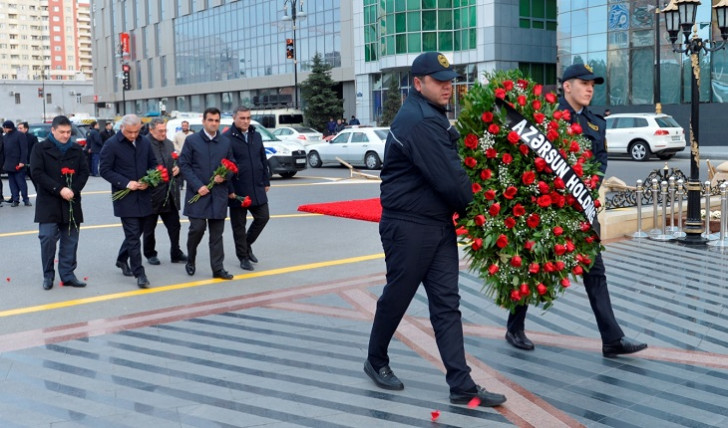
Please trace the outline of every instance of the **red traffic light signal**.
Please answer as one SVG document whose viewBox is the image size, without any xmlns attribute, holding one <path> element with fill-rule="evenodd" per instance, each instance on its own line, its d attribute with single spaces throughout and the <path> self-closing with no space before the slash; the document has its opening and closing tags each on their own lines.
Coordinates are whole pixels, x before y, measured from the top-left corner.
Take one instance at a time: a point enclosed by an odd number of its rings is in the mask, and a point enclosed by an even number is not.
<svg viewBox="0 0 728 428">
<path fill-rule="evenodd" d="M 130 70 L 131 68 L 129 64 L 123 64 L 122 67 L 123 77 L 122 81 L 124 90 L 129 90 L 131 89 L 130 80 Z"/>
<path fill-rule="evenodd" d="M 293 39 L 287 37 L 286 42 L 286 58 L 289 59 L 294 59 L 294 43 Z"/>
<path fill-rule="evenodd" d="M 44 94 L 42 93 L 44 92 L 42 87 L 39 87 L 38 90 L 38 97 L 41 98 L 42 98 Z"/>
</svg>

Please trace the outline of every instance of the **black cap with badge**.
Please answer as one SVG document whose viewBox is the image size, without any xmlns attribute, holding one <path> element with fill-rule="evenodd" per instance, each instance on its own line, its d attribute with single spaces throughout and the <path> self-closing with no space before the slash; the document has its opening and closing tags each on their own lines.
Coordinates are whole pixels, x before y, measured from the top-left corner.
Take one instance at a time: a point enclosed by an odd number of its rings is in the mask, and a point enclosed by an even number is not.
<svg viewBox="0 0 728 428">
<path fill-rule="evenodd" d="M 561 81 L 564 82 L 576 78 L 587 81 L 592 80 L 597 84 L 604 84 L 604 78 L 599 76 L 595 75 L 591 66 L 584 64 L 573 64 L 566 69 L 563 74 Z"/>
<path fill-rule="evenodd" d="M 461 77 L 458 73 L 454 71 L 454 67 L 450 63 L 444 55 L 438 52 L 425 52 L 416 57 L 412 64 L 411 71 L 412 75 L 417 76 L 426 76 L 428 75 L 439 81 L 446 81 Z"/>
</svg>

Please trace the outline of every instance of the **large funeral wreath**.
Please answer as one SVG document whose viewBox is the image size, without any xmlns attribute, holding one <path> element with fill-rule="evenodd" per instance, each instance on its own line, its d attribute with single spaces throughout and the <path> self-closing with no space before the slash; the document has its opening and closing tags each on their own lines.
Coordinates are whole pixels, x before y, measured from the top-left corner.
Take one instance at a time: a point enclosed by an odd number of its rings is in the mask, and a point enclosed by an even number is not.
<svg viewBox="0 0 728 428">
<path fill-rule="evenodd" d="M 496 105 L 496 98 L 509 105 L 540 130 L 547 140 L 563 156 L 584 185 L 598 209 L 598 188 L 601 174 L 591 152 L 591 142 L 583 136 L 581 126 L 570 122 L 570 111 L 559 109 L 555 93 L 544 93 L 542 85 L 522 77 L 518 71 L 486 73 L 487 84 L 476 84 L 466 95 L 457 126 L 462 136 L 459 148 L 466 170 L 471 180 L 474 197 L 465 217 L 456 219 L 461 242 L 467 244 L 466 251 L 471 267 L 484 281 L 484 290 L 499 305 L 510 310 L 519 305 L 528 304 L 549 306 L 570 284 L 570 277 L 575 279 L 589 269 L 601 247 L 599 239 L 584 215 L 582 207 L 566 186 L 563 179 L 556 175 L 547 162 L 522 141 L 518 133 L 507 127 L 506 108 Z"/>
</svg>

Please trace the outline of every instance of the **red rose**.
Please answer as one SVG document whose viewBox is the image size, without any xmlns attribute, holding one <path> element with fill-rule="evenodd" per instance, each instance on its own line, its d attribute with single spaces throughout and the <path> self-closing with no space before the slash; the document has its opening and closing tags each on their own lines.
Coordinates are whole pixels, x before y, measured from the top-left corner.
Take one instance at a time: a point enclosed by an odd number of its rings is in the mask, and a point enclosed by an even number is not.
<svg viewBox="0 0 728 428">
<path fill-rule="evenodd" d="M 521 298 L 522 297 L 519 291 L 517 290 L 512 290 L 510 294 L 510 298 L 514 301 L 519 301 Z"/>
<path fill-rule="evenodd" d="M 518 189 L 517 188 L 513 186 L 509 186 L 504 193 L 504 198 L 511 200 L 514 198 L 517 193 Z"/>
<path fill-rule="evenodd" d="M 468 134 L 465 138 L 464 143 L 466 147 L 473 150 L 477 148 L 478 146 L 478 137 L 473 134 Z"/>
<path fill-rule="evenodd" d="M 504 153 L 502 156 L 502 162 L 507 165 L 511 163 L 513 159 L 512 155 L 511 155 L 508 153 Z"/>
<path fill-rule="evenodd" d="M 541 104 L 540 100 L 535 100 L 532 102 L 532 106 L 534 110 L 540 110 L 542 105 Z"/>
<path fill-rule="evenodd" d="M 527 221 L 527 225 L 531 228 L 536 228 L 540 223 L 540 217 L 537 213 L 533 213 L 528 216 Z"/>
<path fill-rule="evenodd" d="M 472 192 L 475 193 L 479 193 L 482 189 L 481 185 L 477 183 L 473 183 L 472 186 Z"/>
<path fill-rule="evenodd" d="M 601 206 L 601 203 L 599 199 L 595 199 L 594 201 L 594 205 L 597 209 L 598 208 Z"/>
<path fill-rule="evenodd" d="M 550 188 L 547 183 L 546 183 L 543 181 L 539 181 L 539 182 L 537 185 L 539 192 L 543 194 L 547 194 L 550 192 Z"/>
<path fill-rule="evenodd" d="M 571 240 L 567 240 L 566 246 L 567 252 L 571 253 L 572 252 L 575 250 L 575 246 L 573 242 Z"/>
<path fill-rule="evenodd" d="M 522 283 L 519 288 L 519 292 L 524 296 L 530 294 L 530 289 L 526 283 Z"/>
<path fill-rule="evenodd" d="M 562 112 L 562 116 L 563 120 L 568 121 L 572 120 L 571 119 L 571 114 L 569 110 L 563 110 Z"/>
<path fill-rule="evenodd" d="M 482 226 L 485 224 L 486 220 L 485 216 L 481 214 L 479 214 L 474 217 L 475 224 L 478 226 Z"/>
<path fill-rule="evenodd" d="M 534 262 L 530 264 L 528 269 L 529 273 L 533 274 L 537 274 L 540 270 L 540 266 L 539 264 Z"/>
<path fill-rule="evenodd" d="M 581 222 L 580 225 L 580 229 L 582 232 L 586 232 L 591 229 L 591 225 L 587 222 Z"/>
<path fill-rule="evenodd" d="M 570 194 L 569 194 L 565 196 L 565 200 L 566 202 L 569 206 L 573 206 L 576 201 L 576 199 Z"/>
<path fill-rule="evenodd" d="M 539 295 L 543 295 L 547 293 L 548 292 L 548 288 L 542 283 L 539 283 L 536 288 Z"/>
<path fill-rule="evenodd" d="M 503 83 L 505 90 L 509 91 L 513 89 L 514 85 L 513 81 L 509 80 L 505 80 Z"/>
<path fill-rule="evenodd" d="M 487 158 L 490 159 L 496 158 L 497 157 L 497 153 L 496 149 L 491 147 L 492 148 L 488 148 L 485 153 Z"/>
<path fill-rule="evenodd" d="M 503 100 L 506 96 L 506 92 L 505 90 L 501 88 L 497 88 L 494 93 L 495 93 L 495 97 Z"/>
<path fill-rule="evenodd" d="M 511 266 L 516 267 L 520 267 L 522 264 L 522 260 L 520 256 L 516 255 L 515 255 L 511 258 L 510 262 Z"/>
<path fill-rule="evenodd" d="M 495 199 L 496 195 L 496 194 L 495 190 L 491 189 L 490 189 L 486 191 L 485 190 L 484 195 L 487 200 L 491 200 Z"/>
<path fill-rule="evenodd" d="M 500 128 L 497 124 L 493 123 L 491 124 L 490 124 L 488 128 L 488 132 L 495 135 L 499 133 L 500 132 Z"/>
<path fill-rule="evenodd" d="M 469 233 L 467 229 L 463 226 L 462 226 L 457 229 L 456 230 L 456 235 L 459 236 L 465 235 Z"/>
<path fill-rule="evenodd" d="M 488 111 L 489 112 L 484 112 L 481 117 L 481 120 L 486 123 L 488 123 L 492 122 L 493 118 L 493 113 Z"/>
<path fill-rule="evenodd" d="M 535 244 L 535 241 L 528 241 L 524 244 L 524 248 L 529 251 L 532 251 Z"/>
<path fill-rule="evenodd" d="M 466 157 L 464 161 L 465 165 L 469 167 L 470 168 L 475 168 L 477 165 L 477 160 L 471 157 Z"/>
<path fill-rule="evenodd" d="M 552 104 L 556 103 L 557 99 L 555 95 L 553 93 L 549 93 L 545 95 L 545 100 L 550 103 Z"/>
<path fill-rule="evenodd" d="M 550 121 L 547 127 L 550 130 L 555 130 L 555 131 L 559 129 L 559 123 L 555 121 Z"/>
<path fill-rule="evenodd" d="M 585 242 L 590 243 L 594 242 L 595 238 L 594 236 L 590 236 L 586 238 L 585 237 Z"/>
<path fill-rule="evenodd" d="M 539 96 L 540 96 L 542 92 L 543 86 L 539 84 L 536 84 L 533 89 L 533 91 L 534 95 Z"/>
<path fill-rule="evenodd" d="M 491 178 L 492 174 L 491 170 L 489 169 L 483 169 L 480 174 L 480 178 L 483 180 L 487 180 Z"/>
<path fill-rule="evenodd" d="M 510 131 L 507 136 L 507 140 L 512 144 L 517 144 L 520 139 L 520 138 L 519 134 L 514 131 Z"/>
<path fill-rule="evenodd" d="M 508 244 L 508 238 L 503 234 L 502 234 L 497 238 L 496 245 L 497 247 L 502 249 L 506 247 Z"/>
<path fill-rule="evenodd" d="M 549 141 L 552 142 L 556 140 L 559 136 L 558 132 L 552 129 L 549 129 L 547 132 L 546 136 Z"/>
<path fill-rule="evenodd" d="M 562 148 L 559 149 L 559 155 L 560 153 L 562 157 L 566 158 L 567 156 L 567 155 L 566 151 Z"/>
<path fill-rule="evenodd" d="M 573 274 L 576 275 L 582 275 L 583 273 L 583 269 L 582 267 L 577 265 L 572 270 Z"/>
<path fill-rule="evenodd" d="M 527 145 L 523 144 L 522 144 L 520 145 L 519 146 L 519 150 L 523 156 L 527 156 L 529 152 L 529 148 Z"/>
<path fill-rule="evenodd" d="M 525 106 L 527 102 L 527 99 L 525 95 L 519 95 L 517 98 L 517 103 L 521 106 Z"/>
<path fill-rule="evenodd" d="M 587 256 L 583 256 L 582 261 L 583 264 L 587 266 L 591 265 L 592 260 L 588 257 Z"/>
<path fill-rule="evenodd" d="M 554 246 L 554 250 L 555 254 L 560 256 L 564 254 L 566 252 L 566 248 L 564 245 L 560 244 L 555 244 Z"/>
<path fill-rule="evenodd" d="M 535 174 L 533 171 L 527 170 L 522 175 L 522 180 L 523 184 L 528 185 L 532 184 L 535 180 Z"/>
<path fill-rule="evenodd" d="M 560 208 L 564 207 L 565 201 L 565 197 L 558 193 L 559 192 L 553 191 L 550 195 L 553 204 Z"/>
<path fill-rule="evenodd" d="M 249 207 L 252 203 L 252 201 L 250 197 L 246 195 L 241 204 L 242 207 L 245 208 Z"/>
<path fill-rule="evenodd" d="M 545 119 L 545 115 L 542 113 L 538 112 L 534 114 L 534 120 L 537 124 L 541 124 L 543 123 Z"/>
<path fill-rule="evenodd" d="M 578 163 L 572 166 L 572 168 L 578 177 L 582 177 L 583 175 L 583 168 L 581 164 Z"/>
<path fill-rule="evenodd" d="M 517 203 L 513 208 L 513 214 L 514 216 L 519 217 L 525 214 L 525 207 L 524 207 L 519 203 Z"/>
<path fill-rule="evenodd" d="M 546 168 L 547 164 L 545 160 L 543 158 L 539 157 L 535 159 L 534 164 L 537 171 L 537 172 L 541 172 Z"/>
<path fill-rule="evenodd" d="M 562 118 L 562 114 L 561 111 L 557 110 L 555 112 L 554 110 L 553 117 L 554 119 L 558 120 Z"/>
<path fill-rule="evenodd" d="M 174 150 L 171 154 L 171 156 L 173 160 L 177 160 L 179 158 L 179 154 L 175 151 Z"/>
<path fill-rule="evenodd" d="M 543 266 L 544 271 L 548 272 L 550 273 L 555 271 L 556 269 L 553 263 L 551 262 L 546 262 Z"/>
<path fill-rule="evenodd" d="M 564 288 L 568 288 L 570 286 L 570 282 L 568 278 L 564 278 L 561 280 L 561 284 Z"/>
<path fill-rule="evenodd" d="M 548 195 L 543 195 L 537 198 L 537 203 L 540 207 L 545 208 L 551 205 L 552 201 L 551 202 L 551 197 Z"/>
<path fill-rule="evenodd" d="M 569 151 L 574 153 L 579 152 L 581 148 L 580 147 L 577 141 L 572 141 L 569 148 Z"/>
<path fill-rule="evenodd" d="M 499 268 L 498 265 L 494 264 L 491 264 L 488 269 L 489 274 L 492 275 L 493 275 L 498 272 Z"/>
<path fill-rule="evenodd" d="M 482 248 L 482 239 L 480 238 L 475 238 L 471 246 L 471 248 L 475 251 L 480 250 L 478 249 Z"/>
<path fill-rule="evenodd" d="M 559 226 L 555 226 L 552 231 L 555 236 L 559 236 L 563 234 L 563 228 Z"/>
<path fill-rule="evenodd" d="M 518 79 L 517 82 L 517 86 L 520 88 L 525 90 L 528 86 L 529 82 L 523 79 Z"/>
<path fill-rule="evenodd" d="M 591 150 L 587 149 L 588 150 L 585 150 L 582 156 L 583 156 L 587 159 L 589 159 L 593 156 L 593 152 Z"/>
<path fill-rule="evenodd" d="M 499 203 L 495 203 L 491 205 L 489 209 L 489 214 L 493 217 L 497 216 L 500 211 L 500 205 Z"/>
<path fill-rule="evenodd" d="M 559 189 L 561 190 L 565 189 L 565 184 L 562 178 L 557 176 L 554 180 L 553 179 L 555 189 Z"/>
<path fill-rule="evenodd" d="M 570 127 L 573 133 L 578 134 L 580 134 L 584 131 L 579 123 L 575 123 L 570 126 Z"/>
<path fill-rule="evenodd" d="M 564 270 L 565 266 L 564 262 L 559 260 L 560 261 L 556 261 L 555 266 L 556 271 L 560 271 Z"/>
<path fill-rule="evenodd" d="M 516 221 L 513 217 L 509 217 L 505 219 L 504 224 L 507 229 L 511 229 L 516 226 Z"/>
</svg>

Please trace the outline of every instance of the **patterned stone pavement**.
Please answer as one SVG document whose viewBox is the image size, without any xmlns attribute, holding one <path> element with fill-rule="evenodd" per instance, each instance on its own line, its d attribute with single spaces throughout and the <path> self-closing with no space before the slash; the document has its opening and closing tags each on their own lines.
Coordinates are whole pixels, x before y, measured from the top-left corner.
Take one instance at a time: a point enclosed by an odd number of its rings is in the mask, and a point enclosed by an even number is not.
<svg viewBox="0 0 728 428">
<path fill-rule="evenodd" d="M 384 283 L 383 272 L 337 281 L 294 287 L 54 328 L 0 336 L 0 426 L 5 427 L 387 427 L 410 426 L 424 427 L 577 426 L 600 427 L 728 427 L 728 291 L 726 285 L 728 258 L 723 254 L 662 243 L 622 241 L 608 244 L 605 256 L 615 312 L 628 335 L 650 343 L 650 349 L 630 357 L 606 359 L 601 356 L 601 344 L 583 287 L 576 283 L 550 311 L 530 310 L 527 328 L 537 350 L 524 353 L 508 346 L 503 339 L 506 314 L 481 294 L 479 281 L 463 267 L 460 277 L 468 359 L 476 381 L 509 397 L 505 406 L 493 409 L 473 409 L 448 404 L 448 390 L 429 322 L 426 297 L 419 291 L 391 346 L 392 367 L 407 386 L 403 392 L 379 391 L 362 372 L 371 321 L 377 298 Z M 436 422 L 430 420 L 434 410 L 441 412 Z"/>
</svg>

